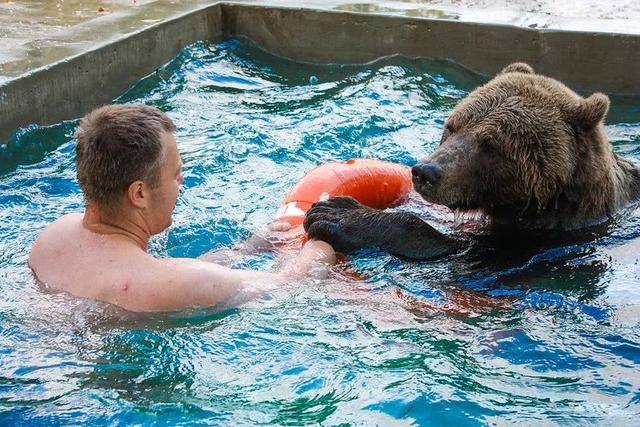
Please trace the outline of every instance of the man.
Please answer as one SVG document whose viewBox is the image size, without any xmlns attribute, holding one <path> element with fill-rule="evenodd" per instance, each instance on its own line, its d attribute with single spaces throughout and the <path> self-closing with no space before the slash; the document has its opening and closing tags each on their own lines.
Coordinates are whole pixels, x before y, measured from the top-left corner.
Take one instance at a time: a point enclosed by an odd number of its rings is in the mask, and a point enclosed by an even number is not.
<svg viewBox="0 0 640 427">
<path fill-rule="evenodd" d="M 320 241 L 308 241 L 296 259 L 295 266 L 287 265 L 278 273 L 238 270 L 195 259 L 157 259 L 146 252 L 149 238 L 170 226 L 174 207 L 183 178 L 181 172 L 182 164 L 173 135 L 175 127 L 171 120 L 157 108 L 141 105 L 110 105 L 95 110 L 83 118 L 76 133 L 77 175 L 86 203 L 85 214 L 67 214 L 48 226 L 37 239 L 30 254 L 29 263 L 37 278 L 51 289 L 65 291 L 79 297 L 90 298 L 114 304 L 132 311 L 165 311 L 197 306 L 204 307 L 228 302 L 233 298 L 258 293 L 261 286 L 277 284 L 307 274 L 315 266 L 335 263 L 335 254 L 329 245 Z"/>
</svg>

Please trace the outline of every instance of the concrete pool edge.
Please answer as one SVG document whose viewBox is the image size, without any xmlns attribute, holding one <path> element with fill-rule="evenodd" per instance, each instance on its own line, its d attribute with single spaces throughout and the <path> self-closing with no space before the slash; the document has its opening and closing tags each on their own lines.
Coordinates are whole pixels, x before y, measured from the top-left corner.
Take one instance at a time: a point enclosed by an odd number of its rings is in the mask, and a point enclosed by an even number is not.
<svg viewBox="0 0 640 427">
<path fill-rule="evenodd" d="M 121 94 L 137 80 L 152 72 L 175 56 L 181 49 L 199 40 L 219 40 L 226 37 L 245 36 L 275 54 L 298 61 L 322 63 L 365 63 L 382 56 L 400 54 L 410 57 L 428 57 L 452 60 L 478 73 L 490 76 L 510 62 L 523 61 L 530 63 L 538 72 L 558 78 L 574 89 L 587 92 L 601 91 L 610 94 L 640 95 L 640 80 L 631 78 L 640 71 L 640 39 L 640 35 L 531 29 L 508 25 L 484 24 L 447 20 L 302 8 L 263 6 L 235 3 L 215 3 L 168 19 L 110 42 L 4 82 L 0 87 L 0 144 L 19 128 L 33 124 L 48 125 L 78 117 L 95 107 L 109 102 Z"/>
<path fill-rule="evenodd" d="M 222 37 L 220 4 L 215 4 L 177 16 L 70 57 L 39 68 L 7 81 L 0 85 L 0 144 L 5 141 L 18 129 L 32 124 L 49 125 L 80 116 L 93 108 L 110 102 L 141 78 L 153 72 L 161 65 L 169 61 L 185 47 L 200 40 L 216 40 Z"/>
</svg>

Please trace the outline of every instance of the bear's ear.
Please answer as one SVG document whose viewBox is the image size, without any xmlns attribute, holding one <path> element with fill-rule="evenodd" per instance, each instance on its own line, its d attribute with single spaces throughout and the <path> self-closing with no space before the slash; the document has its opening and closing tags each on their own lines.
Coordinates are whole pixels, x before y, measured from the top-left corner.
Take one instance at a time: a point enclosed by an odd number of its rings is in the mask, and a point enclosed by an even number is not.
<svg viewBox="0 0 640 427">
<path fill-rule="evenodd" d="M 500 74 L 512 73 L 517 72 L 527 74 L 535 74 L 533 68 L 527 64 L 525 63 L 520 62 L 516 62 L 511 64 L 507 66 L 502 70 Z"/>
<path fill-rule="evenodd" d="M 572 111 L 572 122 L 577 126 L 585 130 L 590 130 L 594 128 L 603 121 L 608 111 L 610 104 L 609 98 L 605 94 L 599 93 L 595 93 L 590 96 L 579 101 Z"/>
</svg>

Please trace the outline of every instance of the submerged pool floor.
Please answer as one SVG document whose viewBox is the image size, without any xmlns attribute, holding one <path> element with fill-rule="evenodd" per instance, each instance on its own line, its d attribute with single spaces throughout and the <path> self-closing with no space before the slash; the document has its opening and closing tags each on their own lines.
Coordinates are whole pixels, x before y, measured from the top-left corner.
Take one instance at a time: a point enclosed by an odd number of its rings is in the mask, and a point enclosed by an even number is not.
<svg viewBox="0 0 640 427">
<path fill-rule="evenodd" d="M 268 297 L 229 311 L 135 317 L 106 306 L 40 291 L 26 265 L 29 249 L 42 227 L 62 214 L 82 210 L 83 200 L 75 179 L 73 121 L 46 128 L 36 127 L 20 130 L 0 151 L 0 371 L 0 424 L 230 424 L 482 425 L 494 423 L 635 423 L 640 412 L 640 268 L 609 261 L 603 249 L 640 237 L 640 211 L 628 211 L 594 234 L 590 231 L 575 239 L 492 243 L 490 239 L 477 239 L 466 252 L 432 262 L 407 262 L 374 250 L 358 252 L 349 261 L 359 280 L 338 271 L 328 280 L 291 283 Z M 323 162 L 358 157 L 378 158 L 410 165 L 436 147 L 444 120 L 455 104 L 483 80 L 452 63 L 391 57 L 363 66 L 311 66 L 275 58 L 245 41 L 231 40 L 218 44 L 199 43 L 184 50 L 174 61 L 132 87 L 117 102 L 143 102 L 164 109 L 176 123 L 185 179 L 170 230 L 152 241 L 151 251 L 160 256 L 196 256 L 212 249 L 229 247 L 266 228 L 286 191 L 308 170 Z M 614 98 L 606 129 L 618 153 L 640 160 L 640 99 Z M 270 270 L 279 261 L 270 253 L 230 258 L 233 265 Z M 438 212 L 424 215 L 444 232 L 453 226 L 453 214 Z M 483 310 L 481 302 L 466 310 L 458 296 L 499 306 Z M 402 208 L 422 212 L 419 202 Z M 452 307 L 464 315 L 429 307 Z"/>
</svg>

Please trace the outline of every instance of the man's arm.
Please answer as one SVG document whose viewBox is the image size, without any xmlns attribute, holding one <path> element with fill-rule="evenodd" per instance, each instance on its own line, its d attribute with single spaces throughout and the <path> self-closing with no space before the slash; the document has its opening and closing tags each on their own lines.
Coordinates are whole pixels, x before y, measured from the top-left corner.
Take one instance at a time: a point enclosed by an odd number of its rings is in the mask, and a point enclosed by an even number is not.
<svg viewBox="0 0 640 427">
<path fill-rule="evenodd" d="M 114 303 L 132 311 L 144 312 L 177 310 L 193 307 L 212 307 L 222 303 L 237 304 L 272 289 L 279 284 L 314 273 L 314 269 L 324 269 L 335 262 L 335 253 L 328 243 L 318 241 L 309 241 L 295 258 L 295 265 L 285 264 L 280 272 L 275 273 L 234 269 L 195 259 L 178 258 L 174 259 L 153 259 L 149 274 L 138 284 L 119 297 Z"/>
<path fill-rule="evenodd" d="M 336 197 L 329 200 L 317 203 L 307 212 L 304 223 L 304 227 L 310 237 L 328 242 L 339 252 L 347 253 L 361 248 L 372 247 L 378 247 L 395 255 L 415 259 L 430 259 L 452 252 L 460 246 L 457 241 L 439 232 L 415 215 L 407 212 L 387 212 L 374 209 L 364 206 L 351 197 Z"/>
</svg>

